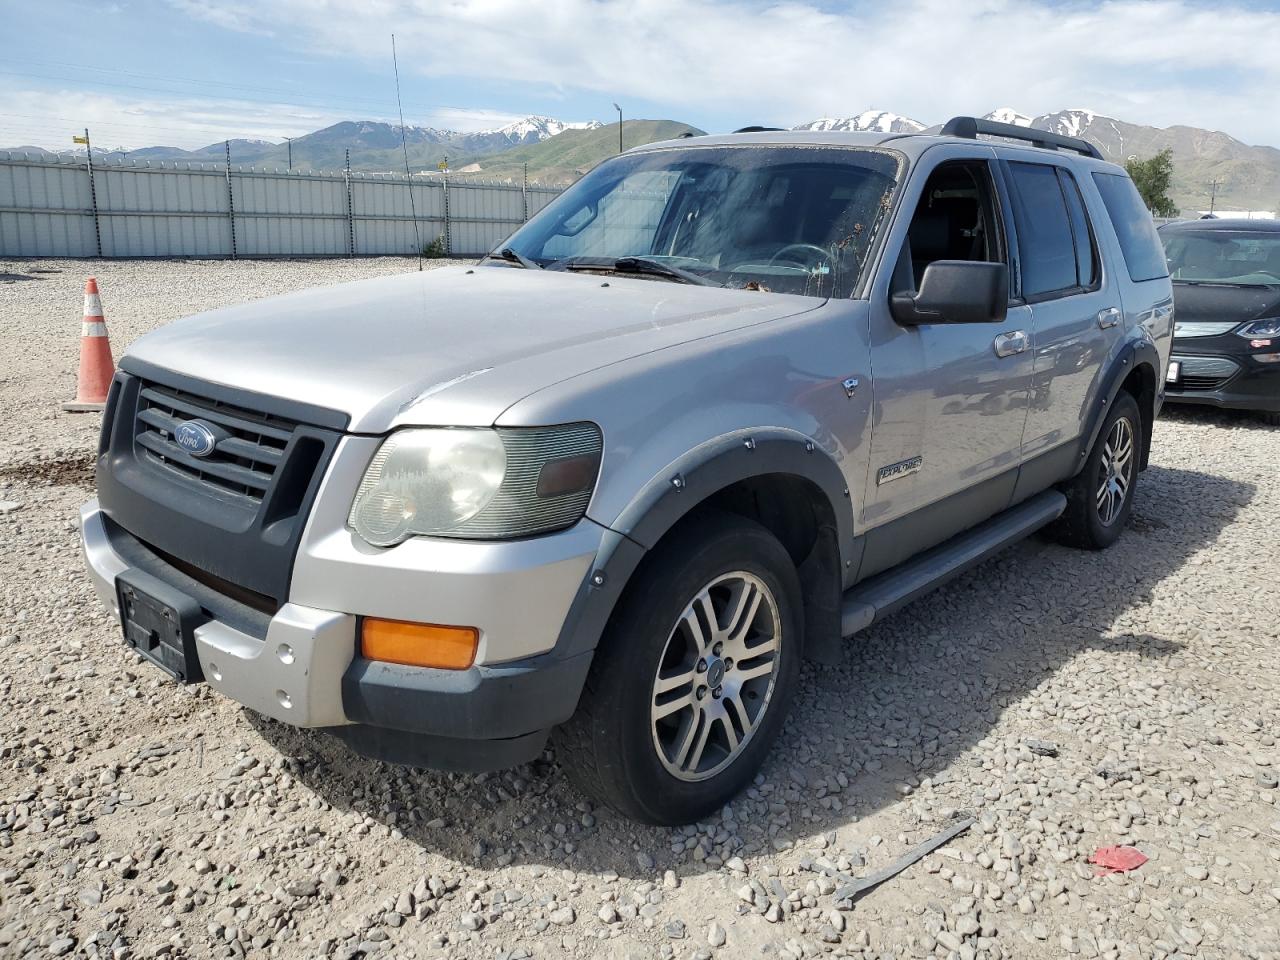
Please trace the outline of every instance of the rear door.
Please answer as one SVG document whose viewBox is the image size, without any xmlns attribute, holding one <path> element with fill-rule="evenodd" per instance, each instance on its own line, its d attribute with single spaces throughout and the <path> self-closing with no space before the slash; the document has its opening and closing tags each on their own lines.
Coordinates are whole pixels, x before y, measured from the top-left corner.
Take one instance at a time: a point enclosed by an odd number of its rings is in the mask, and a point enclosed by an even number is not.
<svg viewBox="0 0 1280 960">
<path fill-rule="evenodd" d="M 1118 286 L 1099 253 L 1094 223 L 1079 183 L 1067 164 L 1009 158 L 1001 163 L 1012 204 L 1016 229 L 1017 294 L 1031 309 L 1033 370 L 1021 454 L 1028 463 L 1078 438 L 1095 398 L 1110 355 L 1118 347 L 1123 330 Z"/>
</svg>

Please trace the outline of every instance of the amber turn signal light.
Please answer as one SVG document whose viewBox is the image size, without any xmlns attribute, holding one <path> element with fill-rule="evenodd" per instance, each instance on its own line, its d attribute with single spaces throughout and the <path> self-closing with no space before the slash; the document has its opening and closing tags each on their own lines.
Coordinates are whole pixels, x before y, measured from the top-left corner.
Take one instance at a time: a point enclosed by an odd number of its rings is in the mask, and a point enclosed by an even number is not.
<svg viewBox="0 0 1280 960">
<path fill-rule="evenodd" d="M 366 659 L 404 665 L 455 670 L 467 669 L 474 663 L 480 631 L 471 627 L 444 626 L 365 617 L 361 622 L 361 655 Z"/>
</svg>

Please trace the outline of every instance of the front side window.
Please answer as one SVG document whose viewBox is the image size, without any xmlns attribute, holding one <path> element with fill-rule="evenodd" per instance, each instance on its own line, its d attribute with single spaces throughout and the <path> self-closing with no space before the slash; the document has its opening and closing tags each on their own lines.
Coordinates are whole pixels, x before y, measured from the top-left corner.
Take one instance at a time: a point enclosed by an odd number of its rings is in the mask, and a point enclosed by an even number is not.
<svg viewBox="0 0 1280 960">
<path fill-rule="evenodd" d="M 943 163 L 930 173 L 913 215 L 894 279 L 894 290 L 919 289 L 926 268 L 933 262 L 943 260 L 951 261 L 1004 262 L 1003 237 L 997 203 L 988 163 L 983 160 L 957 160 Z"/>
<path fill-rule="evenodd" d="M 1164 231 L 1162 235 L 1171 277 L 1175 282 L 1244 285 L 1280 285 L 1280 233 L 1240 230 L 1184 229 Z"/>
<path fill-rule="evenodd" d="M 503 246 L 544 268 L 633 273 L 661 279 L 680 279 L 716 285 L 819 297 L 848 297 L 858 286 L 874 236 L 889 207 L 899 174 L 899 158 L 886 150 L 748 145 L 657 150 L 622 156 L 599 166 L 541 211 Z"/>
</svg>

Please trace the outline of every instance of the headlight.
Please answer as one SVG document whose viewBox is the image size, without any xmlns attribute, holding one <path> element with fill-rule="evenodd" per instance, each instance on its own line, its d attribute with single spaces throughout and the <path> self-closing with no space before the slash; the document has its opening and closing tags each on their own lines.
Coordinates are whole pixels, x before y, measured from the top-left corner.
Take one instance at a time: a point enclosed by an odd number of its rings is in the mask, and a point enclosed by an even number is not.
<svg viewBox="0 0 1280 960">
<path fill-rule="evenodd" d="M 1280 337 L 1280 318 L 1269 318 L 1250 322 L 1237 331 L 1238 335 L 1247 338 L 1267 338 Z"/>
<path fill-rule="evenodd" d="M 478 539 L 497 539 L 532 535 L 572 525 L 584 515 L 598 474 L 603 439 L 595 424 L 580 423 L 554 427 L 481 429 L 463 428 L 404 429 L 391 435 L 377 451 L 358 488 L 348 522 L 359 536 L 374 546 L 391 546 L 415 535 Z"/>
</svg>

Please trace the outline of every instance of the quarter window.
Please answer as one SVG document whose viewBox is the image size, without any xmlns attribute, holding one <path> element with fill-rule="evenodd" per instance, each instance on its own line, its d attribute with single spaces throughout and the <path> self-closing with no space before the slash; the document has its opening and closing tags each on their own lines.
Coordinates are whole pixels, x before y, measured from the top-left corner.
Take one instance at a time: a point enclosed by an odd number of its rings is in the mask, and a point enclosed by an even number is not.
<svg viewBox="0 0 1280 960">
<path fill-rule="evenodd" d="M 1118 174 L 1094 173 L 1093 177 L 1116 233 L 1131 280 L 1138 282 L 1166 277 L 1169 271 L 1152 218 L 1129 176 Z"/>
</svg>

